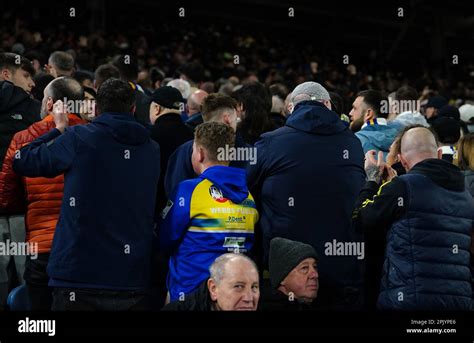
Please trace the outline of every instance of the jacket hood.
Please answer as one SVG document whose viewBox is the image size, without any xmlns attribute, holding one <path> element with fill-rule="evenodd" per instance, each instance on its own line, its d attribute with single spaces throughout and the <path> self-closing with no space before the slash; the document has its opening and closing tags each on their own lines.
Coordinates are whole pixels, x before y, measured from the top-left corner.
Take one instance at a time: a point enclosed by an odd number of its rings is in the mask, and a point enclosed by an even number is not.
<svg viewBox="0 0 474 343">
<path fill-rule="evenodd" d="M 287 120 L 286 125 L 295 129 L 306 132 L 311 133 L 325 135 L 334 135 L 347 129 L 347 127 L 335 112 L 331 111 L 323 104 L 317 101 L 304 101 L 297 104 L 293 112 Z"/>
<path fill-rule="evenodd" d="M 117 141 L 120 143 L 130 145 L 138 145 L 146 143 L 149 139 L 150 135 L 149 130 L 141 124 L 129 113 L 101 113 L 93 122 L 95 125 L 100 126 L 107 132 Z"/>
<path fill-rule="evenodd" d="M 248 196 L 249 192 L 247 187 L 246 172 L 244 169 L 224 166 L 214 166 L 205 170 L 199 177 L 210 181 L 214 184 L 221 190 L 223 197 L 228 199 L 237 204 L 242 203 Z"/>
<path fill-rule="evenodd" d="M 458 167 L 450 163 L 440 159 L 427 159 L 416 164 L 408 173 L 415 173 L 422 174 L 428 177 L 439 186 L 452 191 L 456 191 L 460 192 L 465 190 L 465 182 L 464 175 Z"/>
<path fill-rule="evenodd" d="M 16 86 L 12 83 L 8 81 L 0 82 L 0 113 L 4 113 L 15 107 L 26 99 L 31 96 L 21 88 Z"/>
<path fill-rule="evenodd" d="M 359 138 L 362 137 L 366 138 L 376 149 L 381 151 L 388 152 L 393 141 L 394 141 L 398 131 L 397 129 L 386 125 L 368 125 L 358 132 L 356 134 Z"/>
</svg>

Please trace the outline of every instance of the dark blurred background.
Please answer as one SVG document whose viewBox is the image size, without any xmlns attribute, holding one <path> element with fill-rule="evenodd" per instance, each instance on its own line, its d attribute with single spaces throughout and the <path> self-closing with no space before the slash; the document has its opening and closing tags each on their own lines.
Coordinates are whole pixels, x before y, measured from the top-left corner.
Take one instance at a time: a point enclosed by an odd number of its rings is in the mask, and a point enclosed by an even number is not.
<svg viewBox="0 0 474 343">
<path fill-rule="evenodd" d="M 129 54 L 137 58 L 139 69 L 146 71 L 156 65 L 166 76 L 175 77 L 178 66 L 194 61 L 204 66 L 202 81 L 213 81 L 235 75 L 242 80 L 250 76 L 255 77 L 269 85 L 277 81 L 291 87 L 305 80 L 312 79 L 325 83 L 326 87 L 350 95 L 361 89 L 376 88 L 389 93 L 408 82 L 421 91 L 426 86 L 448 96 L 473 99 L 474 62 L 474 5 L 468 1 L 437 3 L 430 1 L 384 1 L 377 4 L 356 2 L 336 1 L 316 2 L 312 1 L 276 2 L 265 0 L 239 0 L 219 3 L 188 2 L 165 3 L 152 0 L 128 1 L 65 1 L 60 4 L 52 2 L 30 2 L 19 0 L 2 4 L 0 27 L 0 50 L 13 51 L 40 58 L 45 64 L 50 53 L 55 50 L 71 50 L 75 55 L 78 68 L 91 71 L 117 54 Z M 348 71 L 343 59 L 344 54 L 355 68 Z M 235 55 L 239 55 L 239 65 L 233 64 Z M 294 8 L 294 17 L 289 17 L 289 7 Z M 179 16 L 180 7 L 184 8 L 184 17 Z M 453 64 L 453 55 L 457 55 L 458 64 Z M 69 16 L 71 8 L 76 12 L 74 17 Z M 399 16 L 399 8 L 403 8 L 403 17 Z"/>
</svg>

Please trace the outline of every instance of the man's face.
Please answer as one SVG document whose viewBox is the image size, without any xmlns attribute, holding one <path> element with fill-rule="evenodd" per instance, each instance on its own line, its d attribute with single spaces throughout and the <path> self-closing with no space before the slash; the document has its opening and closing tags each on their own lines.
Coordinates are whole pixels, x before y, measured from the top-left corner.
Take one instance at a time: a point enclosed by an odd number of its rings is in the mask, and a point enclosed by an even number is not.
<svg viewBox="0 0 474 343">
<path fill-rule="evenodd" d="M 93 88 L 93 84 L 94 85 L 92 80 L 90 79 L 84 79 L 82 83 L 82 86 L 85 87 Z"/>
<path fill-rule="evenodd" d="M 309 302 L 313 301 L 317 296 L 319 285 L 318 274 L 316 260 L 313 258 L 307 258 L 298 264 L 287 276 L 281 283 L 288 293 L 293 292 L 294 298 Z"/>
<path fill-rule="evenodd" d="M 43 118 L 46 117 L 52 109 L 52 105 L 53 101 L 51 97 L 49 95 L 50 84 L 44 89 L 43 96 L 41 110 L 40 114 L 42 119 Z"/>
<path fill-rule="evenodd" d="M 435 116 L 436 115 L 436 111 L 435 107 L 427 107 L 425 110 L 425 115 L 427 119 L 429 119 Z"/>
<path fill-rule="evenodd" d="M 222 122 L 229 126 L 233 128 L 234 131 L 236 131 L 237 125 L 237 114 L 236 110 L 232 109 L 234 110 L 229 110 L 223 113 L 221 117 L 222 118 Z"/>
<path fill-rule="evenodd" d="M 364 123 L 365 110 L 363 102 L 363 97 L 359 96 L 355 100 L 352 105 L 352 109 L 349 114 L 349 115 L 351 119 L 350 127 L 353 132 L 356 132 L 360 130 Z"/>
<path fill-rule="evenodd" d="M 217 310 L 226 311 L 256 311 L 260 295 L 259 282 L 258 274 L 254 267 L 248 261 L 240 260 L 229 261 L 225 269 L 226 269 L 222 280 L 217 284 L 211 279 L 208 284 L 211 299 L 216 302 Z"/>
<path fill-rule="evenodd" d="M 19 68 L 12 72 L 11 79 L 10 81 L 15 85 L 21 88 L 27 92 L 27 93 L 31 93 L 32 88 L 36 85 L 35 84 L 30 73 L 21 68 Z"/>
</svg>

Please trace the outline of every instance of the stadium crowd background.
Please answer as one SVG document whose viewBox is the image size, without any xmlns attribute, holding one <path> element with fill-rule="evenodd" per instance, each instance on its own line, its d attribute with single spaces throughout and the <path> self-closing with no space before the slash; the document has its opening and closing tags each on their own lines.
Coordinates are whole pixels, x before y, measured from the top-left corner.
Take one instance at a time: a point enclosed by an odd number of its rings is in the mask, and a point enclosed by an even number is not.
<svg viewBox="0 0 474 343">
<path fill-rule="evenodd" d="M 272 5 L 264 1 L 254 5 L 244 1 L 237 1 L 222 7 L 214 6 L 184 5 L 185 17 L 179 17 L 179 6 L 161 4 L 157 6 L 146 0 L 138 7 L 127 1 L 117 5 L 101 0 L 95 6 L 85 1 L 59 4 L 51 7 L 36 7 L 24 12 L 21 1 L 15 6 L 2 12 L 0 50 L 18 52 L 39 62 L 37 68 L 46 64 L 50 53 L 57 50 L 71 51 L 75 58 L 77 69 L 92 73 L 98 65 L 110 61 L 115 55 L 129 55 L 136 59 L 137 68 L 141 71 L 138 82 L 149 90 L 156 75 L 150 75 L 150 68 L 155 67 L 162 71 L 165 77 L 179 77 L 178 67 L 190 62 L 198 62 L 203 67 L 193 74 L 194 82 L 213 82 L 215 90 L 231 76 L 237 76 L 241 83 L 251 76 L 268 85 L 279 82 L 284 84 L 290 89 L 305 80 L 320 81 L 330 91 L 336 91 L 347 98 L 345 112 L 350 109 L 350 101 L 359 90 L 373 88 L 388 94 L 408 83 L 422 93 L 425 89 L 449 99 L 458 101 L 474 100 L 473 87 L 474 61 L 467 43 L 472 34 L 469 30 L 469 9 L 461 3 L 447 7 L 420 2 L 416 4 L 407 3 L 402 17 L 397 16 L 399 5 L 390 1 L 381 8 L 367 4 L 346 4 L 339 10 L 337 4 L 325 4 L 315 7 L 304 1 L 294 6 L 295 18 L 288 17 L 289 4 Z M 312 70 L 311 61 L 317 63 L 317 73 Z M 458 63 L 453 65 L 453 54 L 458 56 Z M 69 16 L 71 7 L 75 9 L 75 17 Z M 355 65 L 355 70 L 348 71 L 348 64 Z M 235 55 L 239 56 L 239 64 L 234 64 Z M 53 23 L 44 18 L 55 18 Z M 344 64 L 345 54 L 348 58 Z"/>
</svg>

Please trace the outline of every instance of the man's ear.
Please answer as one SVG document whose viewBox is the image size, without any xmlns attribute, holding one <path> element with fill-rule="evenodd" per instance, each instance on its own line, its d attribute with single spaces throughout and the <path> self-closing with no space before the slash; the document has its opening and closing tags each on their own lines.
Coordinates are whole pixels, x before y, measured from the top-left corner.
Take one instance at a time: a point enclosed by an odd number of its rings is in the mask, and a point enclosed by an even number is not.
<svg viewBox="0 0 474 343">
<path fill-rule="evenodd" d="M 217 299 L 217 294 L 216 289 L 217 287 L 215 281 L 211 278 L 209 278 L 207 282 L 207 285 L 210 296 L 213 301 L 216 301 Z"/>
<path fill-rule="evenodd" d="M 229 111 L 228 113 L 227 111 L 223 113 L 221 119 L 222 117 L 222 122 L 228 126 L 230 126 L 231 122 Z"/>
<path fill-rule="evenodd" d="M 135 113 L 136 109 L 136 105 L 133 105 L 131 109 L 131 113 Z"/>
<path fill-rule="evenodd" d="M 198 161 L 199 163 L 203 163 L 206 158 L 206 153 L 205 149 L 201 146 L 198 145 L 197 148 L 198 157 Z"/>
<path fill-rule="evenodd" d="M 409 169 L 408 163 L 404 157 L 400 154 L 397 155 L 400 162 L 406 171 L 410 170 Z"/>
<path fill-rule="evenodd" d="M 443 149 L 439 148 L 437 150 L 437 157 L 438 159 L 442 159 L 442 150 Z"/>
<path fill-rule="evenodd" d="M 10 81 L 12 77 L 12 75 L 11 71 L 6 68 L 5 68 L 1 70 L 0 74 L 3 80 L 5 80 Z"/>
<path fill-rule="evenodd" d="M 370 120 L 374 119 L 374 112 L 373 110 L 369 108 L 366 112 L 364 118 L 364 122 L 366 122 Z"/>
<path fill-rule="evenodd" d="M 287 106 L 288 110 L 289 113 L 291 114 L 294 110 L 294 104 L 291 102 L 289 102 Z"/>
</svg>

